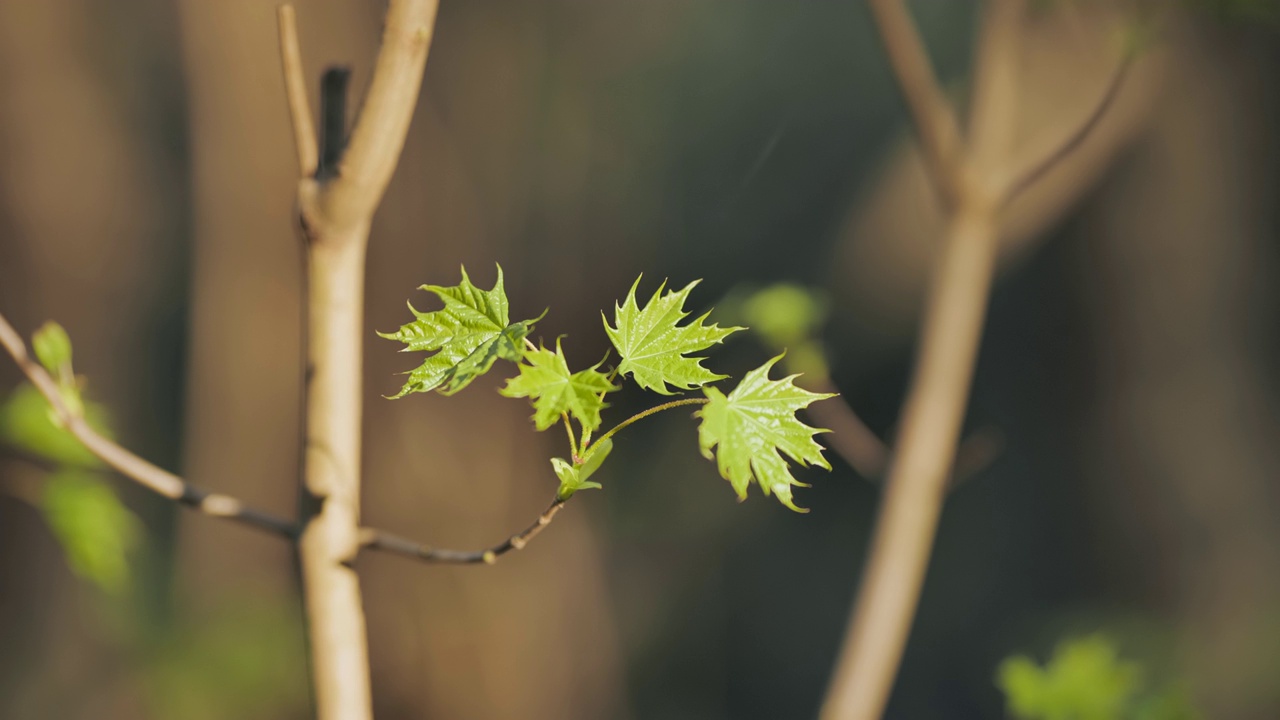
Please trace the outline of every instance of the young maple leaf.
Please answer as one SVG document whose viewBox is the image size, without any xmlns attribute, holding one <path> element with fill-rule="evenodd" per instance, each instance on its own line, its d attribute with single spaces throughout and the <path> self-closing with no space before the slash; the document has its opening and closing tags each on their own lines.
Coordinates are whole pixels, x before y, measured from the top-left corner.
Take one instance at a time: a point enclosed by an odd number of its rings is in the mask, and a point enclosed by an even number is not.
<svg viewBox="0 0 1280 720">
<path fill-rule="evenodd" d="M 409 378 L 395 398 L 414 392 L 426 392 L 438 388 L 441 394 L 452 395 L 489 370 L 497 359 L 518 362 L 522 356 L 522 344 L 538 318 L 510 324 L 507 298 L 504 291 L 502 267 L 498 266 L 496 284 L 492 290 L 485 291 L 472 284 L 463 267 L 461 284 L 450 287 L 424 285 L 420 287 L 438 296 L 445 304 L 441 310 L 423 313 L 408 305 L 417 318 L 394 333 L 378 333 L 380 337 L 403 342 L 406 346 L 402 351 L 439 351 L 409 373 Z"/>
<path fill-rule="evenodd" d="M 701 419 L 699 438 L 702 454 L 709 459 L 715 458 L 721 475 L 730 482 L 740 499 L 745 499 L 753 477 L 767 495 L 773 494 L 787 507 L 799 512 L 808 512 L 792 503 L 791 486 L 808 486 L 794 479 L 783 453 L 802 466 L 814 465 L 830 470 L 821 448 L 813 438 L 816 433 L 829 431 L 806 426 L 796 417 L 795 412 L 814 402 L 835 396 L 828 393 L 813 393 L 792 385 L 795 374 L 779 380 L 768 379 L 769 370 L 782 356 L 778 356 L 746 374 L 740 384 L 727 396 L 714 387 L 703 388 L 709 402 L 696 413 Z"/>
<path fill-rule="evenodd" d="M 691 290 L 700 281 L 695 281 L 678 291 L 663 292 L 666 282 L 661 285 L 643 308 L 637 307 L 636 292 L 640 281 L 638 277 L 622 306 L 615 305 L 615 327 L 611 327 L 605 318 L 605 330 L 622 359 L 618 369 L 621 374 L 629 374 L 640 387 L 665 395 L 673 394 L 668 385 L 683 391 L 728 377 L 713 373 L 700 364 L 703 357 L 685 357 L 690 353 L 706 350 L 732 333 L 744 329 L 737 327 L 721 328 L 714 324 L 707 326 L 702 325 L 709 312 L 683 326 L 678 324 L 689 315 L 682 307 Z"/>
<path fill-rule="evenodd" d="M 603 394 L 618 389 L 604 373 L 599 372 L 600 362 L 588 369 L 571 374 L 558 340 L 554 351 L 543 348 L 524 352 L 525 364 L 520 364 L 520 376 L 508 380 L 506 386 L 499 391 L 506 397 L 528 397 L 533 399 L 535 410 L 534 421 L 538 430 L 545 430 L 557 422 L 563 413 L 568 412 L 587 429 L 596 430 L 601 424 L 600 412 L 605 406 Z"/>
</svg>

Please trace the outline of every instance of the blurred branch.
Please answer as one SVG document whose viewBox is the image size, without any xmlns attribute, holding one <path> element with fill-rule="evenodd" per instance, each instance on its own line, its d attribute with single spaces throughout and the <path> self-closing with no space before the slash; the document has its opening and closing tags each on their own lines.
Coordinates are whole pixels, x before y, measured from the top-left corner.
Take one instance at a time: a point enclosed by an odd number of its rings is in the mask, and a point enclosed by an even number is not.
<svg viewBox="0 0 1280 720">
<path fill-rule="evenodd" d="M 832 431 L 818 438 L 842 458 L 860 475 L 868 479 L 880 478 L 887 464 L 889 448 L 861 419 L 841 394 L 825 402 L 815 403 L 806 409 L 807 414 L 815 420 L 819 426 Z M 803 376 L 803 384 L 809 391 L 835 394 L 839 391 L 829 377 L 816 375 L 811 372 Z"/>
<path fill-rule="evenodd" d="M 968 153 L 955 152 L 958 169 L 941 164 L 935 155 L 927 165 L 937 186 L 953 188 L 948 227 L 926 305 L 917 359 L 904 407 L 901 440 L 897 445 L 853 613 L 821 714 L 824 720 L 875 720 L 883 714 L 898 670 L 918 602 L 955 456 L 986 312 L 998 246 L 998 198 L 995 185 L 1009 150 L 1016 110 L 1016 74 L 1025 0 L 988 0 L 978 42 Z M 920 47 L 918 35 L 901 0 L 869 0 L 904 95 L 944 106 L 945 101 Z M 939 128 L 926 122 L 932 117 L 954 117 L 933 107 L 926 116 L 923 108 L 912 112 L 925 149 L 938 143 Z M 906 59 L 927 65 L 904 71 Z"/>
<path fill-rule="evenodd" d="M 805 410 L 818 424 L 832 432 L 819 437 L 823 444 L 836 453 L 860 475 L 869 480 L 879 480 L 886 470 L 892 448 L 866 425 L 844 398 L 829 377 L 811 372 L 804 376 L 804 386 L 813 392 L 837 394 L 829 401 L 812 405 Z M 956 455 L 955 469 L 949 487 L 953 488 L 986 469 L 999 454 L 1002 446 L 1001 435 L 997 429 L 987 427 L 979 429 L 962 441 Z"/>
<path fill-rule="evenodd" d="M 367 637 L 360 583 L 351 565 L 362 545 L 360 517 L 364 273 L 370 223 L 399 160 L 418 97 L 438 9 L 438 0 L 390 0 L 371 82 L 345 149 L 342 129 L 326 121 L 324 148 L 316 148 L 309 122 L 294 122 L 295 142 L 327 163 L 313 178 L 304 162 L 298 187 L 298 212 L 307 250 L 305 421 L 300 556 L 318 720 L 369 720 L 372 716 Z M 345 74 L 327 73 L 321 111 L 330 120 L 345 120 Z M 292 11 L 280 12 L 281 50 L 287 87 L 301 84 L 289 45 L 297 35 L 291 28 Z"/>
<path fill-rule="evenodd" d="M 955 113 L 941 89 L 919 32 L 902 0 L 868 0 L 868 6 L 875 22 L 891 68 L 909 111 L 931 179 L 943 201 L 949 207 L 958 202 L 962 183 L 962 139 Z"/>
<path fill-rule="evenodd" d="M 311 177 L 315 175 L 318 165 L 316 132 L 312 120 L 296 25 L 296 14 L 292 5 L 281 5 L 277 11 L 280 49 L 286 92 L 301 177 Z"/>
<path fill-rule="evenodd" d="M 1003 202 L 1010 202 L 1026 189 L 1034 184 L 1063 159 L 1077 149 L 1104 117 L 1118 95 L 1132 65 L 1134 56 L 1132 51 L 1126 51 L 1097 105 L 1081 126 L 1070 135 L 1050 154 L 1032 163 L 1027 167 L 1014 173 L 1014 179 L 1003 193 Z"/>
<path fill-rule="evenodd" d="M 298 532 L 295 523 L 247 506 L 237 498 L 222 494 L 209 492 L 186 483 L 183 479 L 148 462 L 99 434 L 80 416 L 71 412 L 64 403 L 56 381 L 42 366 L 30 357 L 25 343 L 4 316 L 0 313 L 0 343 L 27 378 L 51 405 L 59 422 L 93 454 L 116 471 L 158 494 L 208 516 L 227 519 L 287 538 L 294 538 Z"/>
<path fill-rule="evenodd" d="M 430 563 L 469 564 L 494 564 L 498 558 L 512 550 L 521 550 L 553 520 L 567 502 L 557 497 L 529 527 L 495 546 L 480 551 L 459 551 L 431 547 L 374 528 L 363 528 L 360 533 L 361 547 L 410 557 Z"/>
</svg>

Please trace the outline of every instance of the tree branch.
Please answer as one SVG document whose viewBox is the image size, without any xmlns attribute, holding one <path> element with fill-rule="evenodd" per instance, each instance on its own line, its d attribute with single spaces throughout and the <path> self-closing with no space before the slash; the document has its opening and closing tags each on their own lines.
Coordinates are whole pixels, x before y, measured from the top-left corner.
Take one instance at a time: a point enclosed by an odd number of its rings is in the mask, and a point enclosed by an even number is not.
<svg viewBox="0 0 1280 720">
<path fill-rule="evenodd" d="M 416 103 L 433 34 L 439 0 L 390 0 L 381 45 L 370 85 L 350 137 L 348 148 L 339 164 L 337 176 L 314 191 L 320 195 L 314 208 L 334 227 L 346 227 L 367 222 L 381 200 L 399 159 Z"/>
<path fill-rule="evenodd" d="M 0 343 L 26 377 L 50 404 L 63 427 L 92 453 L 107 465 L 151 491 L 208 516 L 226 519 L 288 538 L 296 537 L 298 527 L 295 523 L 247 506 L 234 497 L 201 489 L 188 484 L 181 478 L 146 461 L 96 432 L 82 417 L 71 412 L 63 401 L 57 383 L 40 364 L 31 358 L 24 341 L 4 316 L 0 313 Z"/>
<path fill-rule="evenodd" d="M 1133 63 L 1133 52 L 1126 52 L 1111 78 L 1100 100 L 1091 113 L 1079 127 L 1046 156 L 1037 160 L 1014 174 L 1014 178 L 1003 192 L 1003 201 L 1007 204 L 1028 188 L 1033 185 L 1066 157 L 1076 150 L 1097 126 L 1115 101 Z"/>
<path fill-rule="evenodd" d="M 556 497 L 530 527 L 489 548 L 477 551 L 461 551 L 437 548 L 425 545 L 374 528 L 363 528 L 360 533 L 361 547 L 370 550 L 377 550 L 405 556 L 430 563 L 467 564 L 493 564 L 503 555 L 513 550 L 521 550 L 551 522 L 565 505 L 567 501 Z"/>
<path fill-rule="evenodd" d="M 1015 116 L 1017 57 L 1025 0 L 988 0 L 978 43 L 969 156 L 964 159 L 959 188 L 925 309 L 918 353 L 903 413 L 902 430 L 873 534 L 872 545 L 840 656 L 821 713 L 822 720 L 878 720 L 887 705 L 917 607 L 956 451 L 990 294 L 998 246 L 998 199 L 996 184 L 1008 151 Z M 915 33 L 882 23 L 886 46 L 891 49 Z"/>
<path fill-rule="evenodd" d="M 280 51 L 286 92 L 301 177 L 314 177 L 318 166 L 318 145 L 307 93 L 296 24 L 296 14 L 292 5 L 285 4 L 277 9 Z"/>
<path fill-rule="evenodd" d="M 922 39 L 902 0 L 867 0 L 892 70 L 913 122 L 929 176 L 945 206 L 952 207 L 958 201 L 963 184 L 963 153 L 962 138 L 953 108 L 947 100 L 938 82 Z"/>
<path fill-rule="evenodd" d="M 351 566 L 361 547 L 360 498 L 364 276 L 369 227 L 402 151 L 418 96 L 438 8 L 438 0 L 390 0 L 370 85 L 350 137 L 335 169 L 310 177 L 304 171 L 298 185 L 298 206 L 307 257 L 307 300 L 304 444 L 301 533 L 298 543 L 310 644 L 313 683 L 318 720 L 370 720 L 372 713 L 366 628 L 359 579 Z M 327 137 L 326 145 L 343 138 Z M 310 139 L 294 138 L 300 146 Z"/>
<path fill-rule="evenodd" d="M 838 455 L 863 478 L 874 481 L 881 479 L 888 465 L 892 448 L 865 424 L 849 404 L 840 396 L 829 402 L 816 403 L 805 410 L 817 425 L 832 431 L 819 437 L 819 442 Z M 963 439 L 957 451 L 952 479 L 948 486 L 952 489 L 985 470 L 999 456 L 1002 446 L 1001 433 L 993 427 L 982 427 Z M 805 375 L 805 388 L 813 392 L 839 394 L 838 390 L 829 378 Z"/>
<path fill-rule="evenodd" d="M 816 375 L 811 371 L 802 377 L 802 384 L 812 392 L 838 395 L 829 401 L 816 403 L 806 408 L 806 412 L 818 425 L 830 431 L 819 438 L 822 444 L 835 452 L 861 476 L 868 479 L 879 478 L 884 471 L 889 453 L 889 448 L 861 419 L 826 375 Z"/>
</svg>

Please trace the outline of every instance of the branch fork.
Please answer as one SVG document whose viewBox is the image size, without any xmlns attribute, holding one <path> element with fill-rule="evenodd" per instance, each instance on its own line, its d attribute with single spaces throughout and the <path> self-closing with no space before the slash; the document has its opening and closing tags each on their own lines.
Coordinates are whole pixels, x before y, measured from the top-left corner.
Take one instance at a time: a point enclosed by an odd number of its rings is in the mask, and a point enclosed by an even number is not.
<svg viewBox="0 0 1280 720">
<path fill-rule="evenodd" d="M 820 715 L 823 720 L 878 720 L 887 705 L 915 613 L 955 457 L 998 254 L 1000 210 L 1079 145 L 1105 113 L 1119 91 L 1130 63 L 1126 57 L 1093 113 L 1057 150 L 1026 168 L 1010 168 L 1008 164 L 1016 124 L 1018 55 L 1027 0 L 987 0 L 979 32 L 968 135 L 962 137 L 954 111 L 940 88 L 922 40 L 903 0 L 867 0 L 920 144 L 927 172 L 950 220 L 925 308 L 918 352 L 902 416 L 900 440 L 895 447 L 884 496 L 873 533 L 872 545 L 838 661 Z"/>
</svg>

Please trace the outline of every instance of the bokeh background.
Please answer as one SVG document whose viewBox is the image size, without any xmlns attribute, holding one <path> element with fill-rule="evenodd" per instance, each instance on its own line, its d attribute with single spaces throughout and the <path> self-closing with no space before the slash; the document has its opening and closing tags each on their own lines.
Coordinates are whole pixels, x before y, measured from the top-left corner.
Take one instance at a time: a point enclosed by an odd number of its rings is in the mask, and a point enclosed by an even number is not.
<svg viewBox="0 0 1280 720">
<path fill-rule="evenodd" d="M 651 284 L 705 278 L 692 299 L 707 308 L 742 286 L 796 281 L 825 292 L 832 315 L 823 332 L 836 385 L 875 430 L 891 435 L 909 366 L 917 311 L 939 225 L 937 208 L 907 141 L 904 112 L 861 2 L 444 0 L 410 140 L 373 230 L 367 299 L 365 515 L 367 522 L 435 544 L 466 549 L 496 543 L 538 514 L 556 485 L 545 458 L 561 452 L 562 436 L 532 431 L 527 404 L 497 396 L 498 376 L 457 395 L 385 400 L 414 361 L 372 334 L 399 326 L 420 283 L 455 284 L 461 263 L 484 285 L 502 263 L 515 316 L 550 312 L 537 331 L 581 360 L 605 353 L 600 317 L 642 272 Z M 994 668 L 1012 652 L 1043 657 L 1062 637 L 1103 630 L 1160 682 L 1183 682 L 1208 718 L 1280 718 L 1280 443 L 1277 230 L 1280 34 L 1265 13 L 1217 13 L 1167 8 L 1116 104 L 1085 146 L 1009 210 L 1005 259 L 981 353 L 969 424 L 1000 433 L 1000 454 L 955 489 L 945 510 L 917 622 L 888 715 L 894 718 L 1002 718 Z M 267 0 L 0 0 L 0 308 L 24 334 L 53 317 L 72 333 L 78 366 L 124 444 L 199 484 L 289 515 L 297 503 L 300 252 L 291 217 L 296 168 L 277 58 L 274 3 Z M 806 718 L 818 708 L 860 571 L 880 488 L 836 459 L 834 473 L 805 473 L 800 516 L 757 494 L 741 505 L 697 450 L 695 424 L 671 412 L 624 435 L 600 478 L 607 489 L 583 494 L 531 548 L 491 568 L 429 567 L 391 556 L 361 557 L 379 718 Z M 45 471 L 17 452 L 0 452 L 0 718 L 301 718 L 309 715 L 294 558 L 278 540 L 177 510 L 121 481 L 120 497 L 143 521 L 127 589 L 112 594 L 76 576 L 27 491 Z M 1087 114 L 1119 61 L 1115 35 L 1124 19 L 1110 3 L 1056 3 L 1033 14 L 1023 55 L 1023 140 L 1065 134 Z M 298 13 L 309 78 L 334 62 L 352 65 L 357 97 L 372 65 L 382 3 L 299 0 Z M 913 2 L 943 82 L 964 98 L 976 2 Z M 745 335 L 716 353 L 711 366 L 740 373 L 769 352 Z M 625 393 L 611 413 L 616 421 L 645 400 Z M 0 361 L 0 393 L 18 386 L 16 370 Z"/>
</svg>

